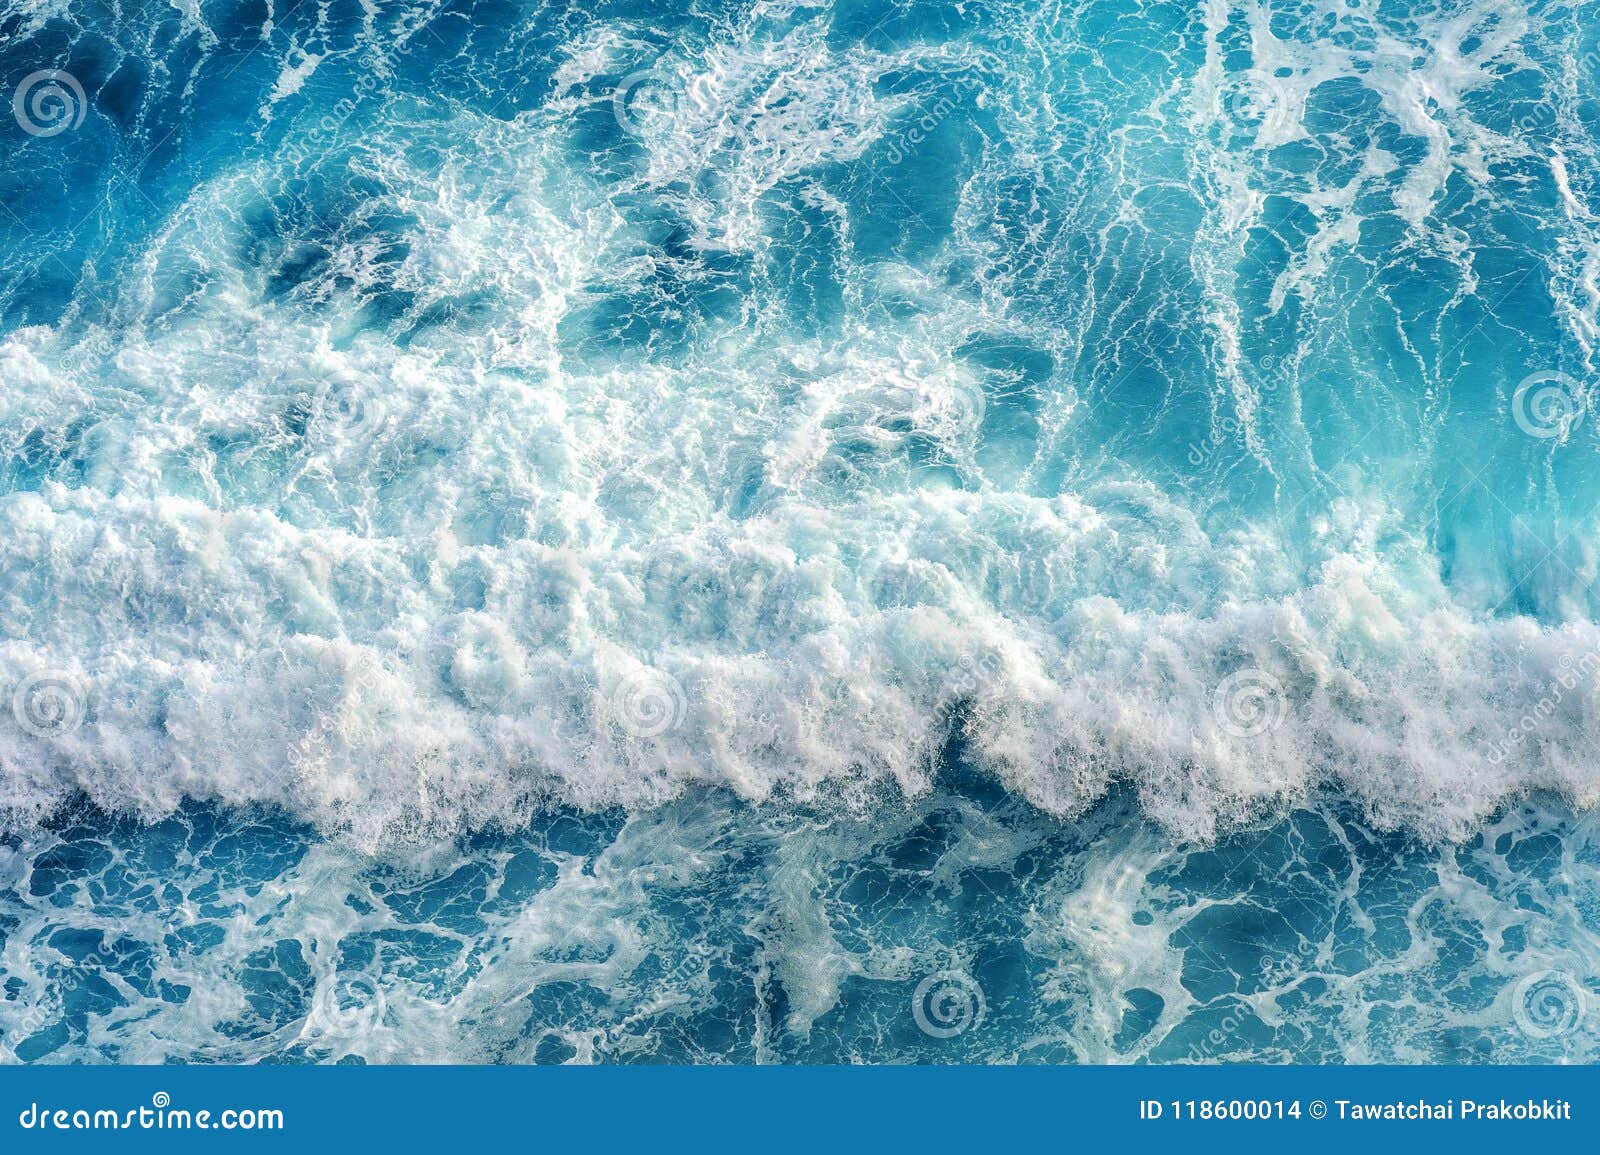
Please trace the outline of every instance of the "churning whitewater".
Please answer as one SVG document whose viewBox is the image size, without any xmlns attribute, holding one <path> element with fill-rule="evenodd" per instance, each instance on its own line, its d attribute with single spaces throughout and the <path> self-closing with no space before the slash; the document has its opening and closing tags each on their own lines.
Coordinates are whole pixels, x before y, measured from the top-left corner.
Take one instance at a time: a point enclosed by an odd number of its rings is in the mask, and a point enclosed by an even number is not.
<svg viewBox="0 0 1600 1155">
<path fill-rule="evenodd" d="M 0 79 L 15 89 L 0 200 L 0 819 L 11 904 L 5 1044 L 24 1057 L 710 1058 L 881 1058 L 861 985 L 919 978 L 956 947 L 930 906 L 916 942 L 805 901 L 845 860 L 866 864 L 937 815 L 965 864 L 1020 878 L 976 937 L 1047 959 L 1033 987 L 997 959 L 967 1017 L 1009 1034 L 966 1058 L 1382 1058 L 1523 1055 L 1530 1035 L 1503 1035 L 1527 961 L 1583 976 L 1596 934 L 1584 896 L 1552 889 L 1541 931 L 1509 930 L 1522 962 L 1475 957 L 1488 989 L 1417 954 L 1435 901 L 1478 928 L 1538 862 L 1587 863 L 1600 781 L 1594 392 L 1600 301 L 1600 22 L 1590 4 L 1469 2 L 699 0 L 686 6 L 523 2 L 22 4 L 0 12 Z M 1279 868 L 1181 864 L 1256 844 L 1264 829 L 1284 871 L 1326 869 L 1328 855 L 1395 863 L 1417 906 L 1282 933 L 1283 991 L 1344 957 L 1341 1001 L 1406 987 L 1385 1019 L 1253 1005 L 1238 1052 L 1190 1054 L 1228 1012 L 1183 963 L 1187 904 L 1240 899 Z M 76 932 L 132 967 L 96 1011 L 18 944 Z M 581 1025 L 679 990 L 709 1017 L 680 1035 Z M 761 957 L 690 951 L 656 973 L 650 935 L 703 944 L 722 903 Z M 186 897 L 185 931 L 138 897 L 169 874 Z M 696 924 L 597 930 L 659 900 Z M 395 899 L 432 870 L 478 904 Z M 760 973 L 757 1027 L 717 984 Z M 365 1043 L 348 1042 L 349 967 L 360 969 Z M 1375 955 L 1352 967 L 1338 937 L 1364 927 Z M 749 881 L 689 882 L 748 856 Z M 134 920 L 112 934 L 95 903 Z M 1441 1013 L 1430 1043 L 1406 1025 Z"/>
<path fill-rule="evenodd" d="M 1579 105 L 1593 21 L 1496 2 L 1402 16 L 1340 1 L 1286 14 L 1251 5 L 831 9 L 813 4 L 733 5 L 648 24 L 616 12 L 473 29 L 456 63 L 462 30 L 425 9 L 254 23 L 249 4 L 62 18 L 25 9 L 7 60 L 77 67 L 91 116 L 68 136 L 16 135 L 4 380 L 4 682 L 50 673 L 77 724 L 61 736 L 4 730 L 12 822 L 37 821 L 75 794 L 153 819 L 191 798 L 270 803 L 368 844 L 522 819 L 547 804 L 651 806 L 706 784 L 755 800 L 923 792 L 952 732 L 979 766 L 1046 811 L 1074 815 L 1125 779 L 1161 824 L 1189 836 L 1335 786 L 1387 824 L 1457 836 L 1507 798 L 1543 788 L 1592 804 L 1599 781 L 1592 598 L 1595 423 L 1585 422 L 1596 313 L 1595 151 Z M 1583 686 L 1545 709 L 1537 742 L 1506 739 L 1570 669 Z"/>
</svg>

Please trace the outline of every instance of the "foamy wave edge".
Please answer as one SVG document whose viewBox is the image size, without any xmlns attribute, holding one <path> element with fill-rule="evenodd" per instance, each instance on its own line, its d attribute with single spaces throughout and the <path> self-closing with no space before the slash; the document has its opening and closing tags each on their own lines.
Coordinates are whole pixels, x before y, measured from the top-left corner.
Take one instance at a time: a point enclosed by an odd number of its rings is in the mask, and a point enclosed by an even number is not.
<svg viewBox="0 0 1600 1155">
<path fill-rule="evenodd" d="M 444 614 L 425 600 L 440 575 L 403 581 L 404 564 L 367 541 L 303 535 L 255 510 L 229 515 L 168 498 L 149 504 L 54 486 L 48 495 L 12 495 L 3 506 L 14 575 L 56 562 L 55 597 L 71 572 L 76 618 L 0 644 L 0 681 L 9 709 L 0 730 L 8 827 L 32 826 L 82 794 L 107 810 L 158 819 L 189 799 L 271 804 L 365 845 L 449 836 L 466 829 L 518 824 L 541 806 L 650 808 L 700 787 L 726 788 L 755 803 L 873 806 L 888 793 L 925 793 L 953 736 L 972 763 L 1045 812 L 1077 815 L 1122 780 L 1135 787 L 1148 816 L 1176 838 L 1208 840 L 1220 830 L 1333 788 L 1364 806 L 1377 825 L 1457 839 L 1510 798 L 1550 790 L 1583 808 L 1600 800 L 1596 674 L 1600 672 L 1600 627 L 1481 616 L 1397 585 L 1376 561 L 1346 552 L 1329 556 L 1310 585 L 1280 597 L 1221 601 L 1204 611 L 1126 606 L 1103 594 L 1040 601 L 1060 612 L 1024 617 L 1006 580 L 1000 610 L 944 564 L 882 561 L 855 573 L 798 558 L 780 540 L 677 541 L 652 552 L 607 558 L 526 543 L 499 556 L 493 606 Z M 392 618 L 359 642 L 340 636 L 338 597 L 363 573 Z M 894 519 L 978 519 L 993 503 L 950 494 L 904 497 Z M 675 621 L 662 625 L 661 567 L 677 558 Z M 95 615 L 118 617 L 119 629 L 89 643 Z M 29 615 L 27 583 L 17 583 L 6 612 Z M 716 610 L 723 633 L 697 632 L 694 616 Z M 991 580 L 1015 556 L 981 561 Z"/>
</svg>

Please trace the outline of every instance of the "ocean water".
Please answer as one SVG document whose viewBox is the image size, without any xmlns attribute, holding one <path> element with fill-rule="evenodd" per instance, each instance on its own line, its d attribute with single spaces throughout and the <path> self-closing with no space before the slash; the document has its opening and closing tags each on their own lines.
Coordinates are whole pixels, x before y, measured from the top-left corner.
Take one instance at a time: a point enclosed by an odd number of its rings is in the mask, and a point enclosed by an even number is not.
<svg viewBox="0 0 1600 1155">
<path fill-rule="evenodd" d="M 5 0 L 0 23 L 0 459 L 0 1056 L 25 1061 L 905 1062 L 1593 1061 L 1600 1046 L 1600 479 L 1594 386 L 1600 321 L 1600 18 L 1589 4 L 1437 0 L 648 3 Z"/>
</svg>

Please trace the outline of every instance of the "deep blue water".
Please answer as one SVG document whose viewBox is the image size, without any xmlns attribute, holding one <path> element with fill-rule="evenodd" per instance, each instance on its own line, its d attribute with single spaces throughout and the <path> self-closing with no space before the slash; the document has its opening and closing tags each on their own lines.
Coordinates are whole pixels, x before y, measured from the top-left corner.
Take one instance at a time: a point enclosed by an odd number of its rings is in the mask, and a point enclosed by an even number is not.
<svg viewBox="0 0 1600 1155">
<path fill-rule="evenodd" d="M 893 3 L 61 3 L 19 0 L 0 11 L 0 403 L 0 931 L 0 1043 L 21 1060 L 909 1061 L 1590 1060 L 1600 1029 L 1600 916 L 1593 808 L 1600 798 L 1596 343 L 1600 335 L 1600 21 L 1585 5 L 1491 0 Z"/>
<path fill-rule="evenodd" d="M 1171 848 L 1117 796 L 1075 824 L 1046 818 L 983 779 L 959 776 L 916 805 L 888 808 L 865 820 L 757 813 L 717 793 L 630 818 L 618 813 L 545 815 L 514 835 L 476 836 L 429 853 L 372 861 L 348 854 L 278 813 L 227 814 L 194 805 L 148 827 L 80 813 L 5 855 L 0 917 L 7 976 L 6 1042 L 20 1060 L 483 1062 L 1498 1062 L 1593 1061 L 1597 1038 L 1586 1012 L 1594 991 L 1577 983 L 1600 918 L 1600 845 L 1593 820 L 1577 822 L 1540 807 L 1523 807 L 1457 848 L 1433 853 L 1402 835 L 1382 835 L 1340 806 L 1307 810 L 1208 847 Z"/>
</svg>

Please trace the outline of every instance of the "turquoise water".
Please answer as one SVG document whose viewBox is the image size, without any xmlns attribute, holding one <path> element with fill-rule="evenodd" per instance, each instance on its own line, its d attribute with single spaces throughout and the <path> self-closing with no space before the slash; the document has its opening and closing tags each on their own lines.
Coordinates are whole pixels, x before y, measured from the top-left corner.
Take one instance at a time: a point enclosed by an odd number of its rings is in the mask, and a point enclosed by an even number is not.
<svg viewBox="0 0 1600 1155">
<path fill-rule="evenodd" d="M 1600 1036 L 1600 914 L 1593 806 L 1600 799 L 1594 366 L 1600 307 L 1600 22 L 1582 5 L 1508 3 L 908 3 L 65 5 L 27 1 L 0 10 L 0 144 L 0 774 L 0 1044 L 20 1060 L 900 1061 L 1588 1061 Z"/>
<path fill-rule="evenodd" d="M 716 791 L 630 817 L 619 812 L 547 814 L 524 828 L 373 862 L 274 813 L 227 814 L 191 805 L 153 826 L 81 814 L 1 857 L 6 1043 L 22 1061 L 713 1062 L 1593 1062 L 1592 987 L 1580 984 L 1600 916 L 1600 829 L 1535 807 L 1520 808 L 1461 845 L 1433 852 L 1402 835 L 1384 835 L 1338 805 L 1298 811 L 1271 826 L 1203 847 L 1174 848 L 1118 795 L 1074 823 L 1045 817 L 989 780 L 955 772 L 932 795 L 861 818 L 755 811 Z"/>
</svg>

